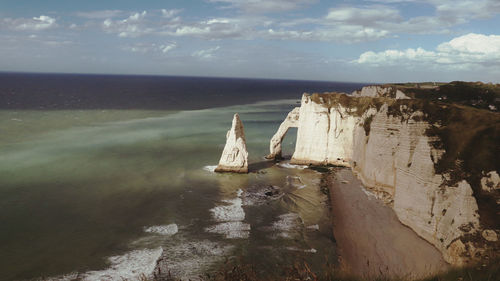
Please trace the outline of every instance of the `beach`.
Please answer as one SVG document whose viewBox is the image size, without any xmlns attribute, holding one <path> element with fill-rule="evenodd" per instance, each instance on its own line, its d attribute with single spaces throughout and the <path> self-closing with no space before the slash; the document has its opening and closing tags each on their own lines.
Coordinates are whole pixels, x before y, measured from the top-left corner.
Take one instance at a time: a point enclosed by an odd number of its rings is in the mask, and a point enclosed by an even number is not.
<svg viewBox="0 0 500 281">
<path fill-rule="evenodd" d="M 334 174 L 329 176 L 329 184 L 332 209 L 333 230 L 337 245 L 340 265 L 346 273 L 368 278 L 380 276 L 409 279 L 422 278 L 434 273 L 444 270 L 449 269 L 449 265 L 444 261 L 441 254 L 436 248 L 416 234 L 413 230 L 401 224 L 391 207 L 386 205 L 364 188 L 362 184 L 348 168 L 341 168 Z"/>
</svg>

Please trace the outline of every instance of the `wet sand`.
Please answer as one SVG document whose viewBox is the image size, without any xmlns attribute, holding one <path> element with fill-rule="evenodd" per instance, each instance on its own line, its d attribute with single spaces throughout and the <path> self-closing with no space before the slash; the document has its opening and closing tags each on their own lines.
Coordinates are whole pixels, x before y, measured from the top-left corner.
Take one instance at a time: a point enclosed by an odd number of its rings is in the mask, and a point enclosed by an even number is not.
<svg viewBox="0 0 500 281">
<path fill-rule="evenodd" d="M 403 278 L 409 280 L 423 277 L 441 270 L 447 269 L 449 266 L 443 259 L 440 252 L 432 245 L 417 235 L 414 231 L 400 223 L 394 211 L 363 189 L 361 182 L 353 174 L 350 169 L 341 169 L 336 173 L 336 178 L 330 182 L 330 189 L 334 234 L 338 248 L 340 265 L 347 274 L 359 277 L 371 278 L 379 276 Z"/>
</svg>

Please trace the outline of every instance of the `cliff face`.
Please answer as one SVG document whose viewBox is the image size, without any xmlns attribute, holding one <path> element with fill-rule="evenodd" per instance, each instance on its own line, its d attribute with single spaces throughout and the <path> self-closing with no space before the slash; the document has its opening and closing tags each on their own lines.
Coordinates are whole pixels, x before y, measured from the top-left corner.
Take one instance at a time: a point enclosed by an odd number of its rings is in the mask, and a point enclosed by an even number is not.
<svg viewBox="0 0 500 281">
<path fill-rule="evenodd" d="M 328 164 L 350 166 L 367 187 L 382 200 L 393 207 L 400 221 L 441 251 L 445 260 L 454 265 L 462 265 L 498 249 L 498 242 L 486 239 L 484 232 L 495 241 L 498 228 L 499 194 L 494 170 L 498 170 L 496 160 L 500 135 L 500 118 L 496 113 L 436 104 L 425 101 L 370 97 L 352 97 L 333 93 L 325 94 L 303 95 L 299 115 L 296 147 L 291 162 L 301 164 Z M 480 186 L 482 177 L 484 184 L 495 181 L 493 189 L 486 190 Z M 463 131 L 468 125 L 473 129 Z"/>
</svg>

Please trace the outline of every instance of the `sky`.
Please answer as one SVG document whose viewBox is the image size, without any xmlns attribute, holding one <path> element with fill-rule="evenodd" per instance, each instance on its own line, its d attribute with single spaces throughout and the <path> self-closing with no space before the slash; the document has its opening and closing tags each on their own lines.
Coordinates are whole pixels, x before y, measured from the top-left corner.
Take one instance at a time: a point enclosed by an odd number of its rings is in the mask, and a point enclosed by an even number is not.
<svg viewBox="0 0 500 281">
<path fill-rule="evenodd" d="M 0 71 L 31 72 L 134 74 L 263 78 L 363 82 L 478 81 L 500 83 L 500 0 L 240 0 L 8 0 L 0 0 Z"/>
</svg>

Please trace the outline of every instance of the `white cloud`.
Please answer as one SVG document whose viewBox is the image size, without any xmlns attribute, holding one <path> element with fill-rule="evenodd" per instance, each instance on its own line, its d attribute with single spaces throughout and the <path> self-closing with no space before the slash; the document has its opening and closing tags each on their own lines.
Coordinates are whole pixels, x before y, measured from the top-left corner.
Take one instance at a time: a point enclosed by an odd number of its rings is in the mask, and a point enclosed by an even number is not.
<svg viewBox="0 0 500 281">
<path fill-rule="evenodd" d="M 169 10 L 165 9 L 161 9 L 162 16 L 165 18 L 171 18 L 179 14 L 182 10 L 180 9 L 173 9 Z"/>
<path fill-rule="evenodd" d="M 52 28 L 57 26 L 56 19 L 49 16 L 42 15 L 38 17 L 34 17 L 30 19 L 22 18 L 13 19 L 9 18 L 3 19 L 2 25 L 9 29 L 23 31 L 36 31 L 48 29 Z"/>
<path fill-rule="evenodd" d="M 180 23 L 175 25 L 175 29 L 163 31 L 162 34 L 166 35 L 183 36 L 190 36 L 213 40 L 229 38 L 238 39 L 255 39 L 260 38 L 267 39 L 288 40 L 337 42 L 348 43 L 370 41 L 381 39 L 389 36 L 389 31 L 367 25 L 344 23 L 338 22 L 334 24 L 325 19 L 319 19 L 314 21 L 316 27 L 290 29 L 290 26 L 300 25 L 301 23 L 286 24 L 278 23 L 274 23 L 266 17 L 239 17 L 237 18 L 214 18 L 203 21 L 192 23 Z M 305 21 L 302 23 L 312 23 L 312 21 Z"/>
<path fill-rule="evenodd" d="M 436 49 L 441 52 L 452 53 L 472 54 L 495 55 L 500 56 L 500 35 L 488 35 L 470 33 L 466 35 L 452 39 L 451 41 L 440 44 Z"/>
<path fill-rule="evenodd" d="M 140 53 L 144 54 L 149 53 L 165 55 L 173 50 L 177 47 L 177 43 L 175 42 L 171 42 L 164 44 L 148 43 L 144 43 L 140 42 L 142 43 L 137 43 L 129 45 L 122 46 L 121 48 L 122 50 L 136 53 Z"/>
<path fill-rule="evenodd" d="M 323 18 L 307 18 L 295 19 L 288 21 L 279 22 L 278 25 L 283 28 L 277 32 L 273 29 L 273 36 L 278 36 L 282 39 L 341 42 L 345 43 L 362 42 L 377 40 L 389 37 L 394 37 L 399 33 L 416 33 L 420 34 L 425 33 L 449 33 L 451 24 L 444 23 L 437 17 L 424 16 L 411 18 L 405 20 L 398 9 L 390 6 L 382 5 L 370 5 L 368 6 L 342 6 L 331 8 Z M 294 27 L 295 31 L 289 28 Z"/>
<path fill-rule="evenodd" d="M 147 13 L 146 11 L 141 12 L 143 13 L 139 13 L 137 12 L 135 13 L 130 16 L 125 20 L 123 21 L 135 21 L 133 22 L 139 21 L 145 17 Z"/>
<path fill-rule="evenodd" d="M 351 43 L 377 40 L 388 36 L 388 31 L 362 27 L 363 26 L 347 25 L 339 25 L 328 28 L 325 28 L 308 31 L 278 30 L 269 29 L 264 33 L 262 37 L 274 39 L 289 40 L 319 41 L 330 41 L 347 43 Z"/>
<path fill-rule="evenodd" d="M 161 45 L 160 48 L 161 52 L 165 54 L 169 52 L 177 47 L 176 43 L 169 43 L 171 44 Z"/>
<path fill-rule="evenodd" d="M 212 48 L 196 51 L 192 53 L 193 58 L 194 57 L 198 57 L 198 58 L 206 60 L 210 60 L 214 58 L 214 53 L 220 49 L 220 46 L 217 46 Z"/>
<path fill-rule="evenodd" d="M 419 62 L 424 63 L 428 63 L 436 58 L 436 53 L 427 51 L 421 48 L 414 49 L 410 48 L 402 51 L 398 50 L 385 50 L 385 51 L 376 53 L 371 51 L 366 52 L 360 55 L 359 59 L 355 61 L 360 64 L 369 64 L 378 66 L 381 65 L 393 65 L 398 64 L 417 63 Z"/>
<path fill-rule="evenodd" d="M 474 19 L 491 17 L 500 12 L 500 1 L 496 0 L 364 0 L 367 2 L 374 2 L 388 4 L 407 3 L 411 2 L 418 3 L 425 3 L 431 5 L 435 8 L 436 13 L 435 17 L 443 23 L 452 24 L 460 24 Z"/>
<path fill-rule="evenodd" d="M 164 32 L 166 35 L 183 36 L 192 36 L 212 40 L 228 38 L 248 39 L 253 38 L 257 35 L 255 29 L 259 24 L 256 19 L 242 18 L 213 18 L 208 20 L 192 23 L 186 23 L 174 25 L 176 27 L 175 30 Z"/>
<path fill-rule="evenodd" d="M 141 43 L 137 43 L 135 44 L 122 46 L 121 48 L 122 50 L 137 53 L 142 53 L 144 54 L 153 51 L 155 48 L 156 50 L 156 44 L 149 44 Z"/>
<path fill-rule="evenodd" d="M 101 19 L 112 18 L 123 14 L 123 11 L 119 10 L 96 10 L 98 11 L 78 12 L 75 14 L 79 17 L 80 17 L 88 19 Z"/>
<path fill-rule="evenodd" d="M 394 38 L 401 34 L 449 34 L 457 24 L 466 22 L 465 9 L 472 11 L 470 17 L 484 17 L 500 9 L 500 0 L 474 0 L 365 0 L 365 5 L 340 5 L 325 11 L 323 17 L 305 18 L 290 16 L 283 18 L 267 15 L 258 15 L 254 13 L 275 12 L 297 9 L 307 4 L 319 2 L 315 0 L 206 0 L 206 1 L 219 4 L 226 8 L 232 8 L 253 14 L 240 13 L 232 17 L 225 17 L 207 18 L 197 21 L 187 20 L 179 16 L 182 10 L 178 9 L 164 9 L 131 13 L 128 18 L 117 19 L 112 16 L 124 13 L 118 10 L 108 10 L 80 13 L 80 16 L 90 18 L 101 18 L 109 15 L 101 22 L 101 27 L 105 32 L 115 34 L 121 37 L 137 37 L 145 35 L 187 37 L 195 37 L 208 40 L 237 39 L 247 40 L 258 39 L 267 39 L 348 43 L 368 42 L 388 38 Z M 405 17 L 399 9 L 401 2 L 427 3 L 435 7 L 435 15 Z M 475 7 L 471 2 L 478 3 Z"/>
<path fill-rule="evenodd" d="M 421 48 L 414 49 L 410 48 L 405 50 L 387 50 L 380 52 L 366 52 L 360 55 L 358 59 L 354 61 L 355 63 L 376 66 L 387 66 L 400 65 L 410 67 L 415 67 L 416 65 L 459 70 L 472 70 L 478 67 L 486 67 L 491 66 L 500 67 L 500 35 L 487 35 L 470 33 L 453 39 L 448 42 L 445 42 L 437 46 L 436 50 L 432 51 L 428 51 Z"/>
<path fill-rule="evenodd" d="M 154 31 L 154 29 L 147 26 L 143 21 L 148 12 L 144 11 L 140 13 L 138 12 L 131 14 L 128 18 L 121 20 L 117 20 L 107 19 L 102 22 L 102 27 L 105 32 L 112 33 L 117 33 L 119 37 L 136 37 L 150 33 Z"/>
<path fill-rule="evenodd" d="M 366 7 L 344 7 L 334 8 L 330 10 L 326 17 L 326 19 L 330 21 L 341 22 L 354 23 L 364 25 L 373 25 L 373 23 L 380 22 L 395 21 L 402 20 L 398 10 L 394 8 L 385 6 L 368 6 Z"/>
<path fill-rule="evenodd" d="M 369 5 L 371 6 L 351 7 L 347 6 L 332 8 L 322 22 L 317 20 L 315 24 L 332 25 L 356 25 L 368 28 L 387 31 L 388 34 L 407 33 L 428 34 L 432 33 L 434 34 L 449 33 L 452 26 L 459 21 L 452 22 L 439 16 L 418 16 L 405 19 L 400 13 L 400 11 L 393 6 L 381 5 Z"/>
<path fill-rule="evenodd" d="M 236 8 L 244 11 L 248 13 L 266 13 L 288 11 L 292 10 L 297 9 L 307 4 L 311 4 L 316 2 L 316 0 L 209 0 L 209 2 L 216 3 L 224 3 L 229 5 L 225 8 Z"/>
<path fill-rule="evenodd" d="M 496 0 L 428 0 L 428 2 L 434 5 L 439 16 L 441 19 L 448 21 L 461 23 L 467 21 L 471 19 L 483 18 L 487 18 L 492 16 L 500 12 L 500 1 Z"/>
</svg>

